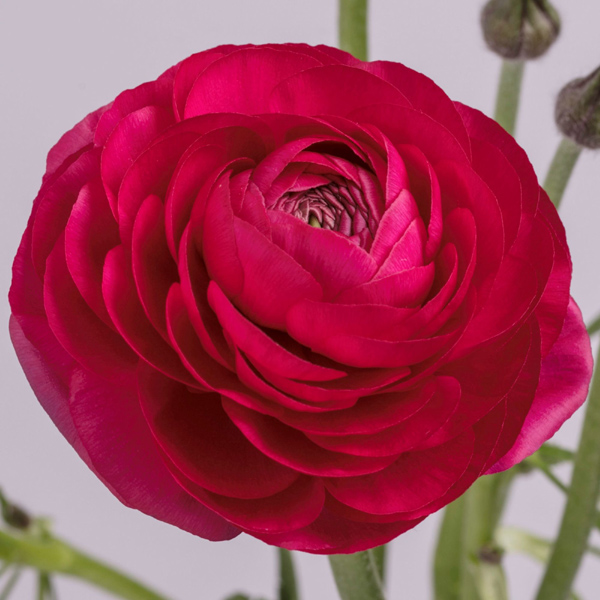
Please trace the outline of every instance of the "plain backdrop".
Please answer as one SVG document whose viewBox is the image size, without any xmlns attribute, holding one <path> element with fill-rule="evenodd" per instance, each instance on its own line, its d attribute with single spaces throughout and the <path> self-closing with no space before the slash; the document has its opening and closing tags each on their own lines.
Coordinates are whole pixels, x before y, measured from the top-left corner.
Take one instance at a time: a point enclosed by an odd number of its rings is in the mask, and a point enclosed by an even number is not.
<svg viewBox="0 0 600 600">
<path fill-rule="evenodd" d="M 302 42 L 335 45 L 337 6 L 336 0 L 0 0 L 0 191 L 2 204 L 0 214 L 0 321 L 2 328 L 0 395 L 0 482 L 6 493 L 37 513 L 52 516 L 56 532 L 81 547 L 143 579 L 176 600 L 219 600 L 239 589 L 274 600 L 276 583 L 276 550 L 243 534 L 231 542 L 210 543 L 122 506 L 92 474 L 56 430 L 33 396 L 19 367 L 6 332 L 11 263 L 43 173 L 47 151 L 63 133 L 93 109 L 113 99 L 120 91 L 151 79 L 190 54 L 223 43 Z M 501 62 L 485 49 L 479 27 L 480 0 L 371 0 L 370 23 L 372 58 L 399 61 L 430 76 L 454 98 L 491 114 Z M 600 63 L 600 4 L 594 0 L 554 0 L 563 17 L 563 34 L 547 56 L 527 66 L 517 136 L 542 178 L 559 139 L 552 120 L 554 97 L 566 81 L 589 72 Z M 561 208 L 575 264 L 572 292 L 588 321 L 600 308 L 600 155 L 588 152 L 581 157 Z M 436 514 L 392 543 L 389 570 L 389 599 L 424 600 L 431 597 L 430 558 L 440 517 Z M 505 521 L 549 538 L 556 533 L 562 504 L 560 492 L 535 473 L 519 481 L 509 504 Z M 334 600 L 337 596 L 326 558 L 297 554 L 303 600 Z M 533 599 L 542 568 L 524 556 L 507 556 L 511 597 L 516 600 Z M 587 558 L 576 583 L 583 598 L 597 600 L 600 596 L 600 560 Z M 60 600 L 106 600 L 106 594 L 64 578 L 57 581 Z M 557 442 L 574 448 L 583 416 L 579 412 L 556 436 Z M 18 600 L 34 598 L 33 577 L 27 573 L 13 597 Z M 568 468 L 558 472 L 567 479 Z"/>
</svg>

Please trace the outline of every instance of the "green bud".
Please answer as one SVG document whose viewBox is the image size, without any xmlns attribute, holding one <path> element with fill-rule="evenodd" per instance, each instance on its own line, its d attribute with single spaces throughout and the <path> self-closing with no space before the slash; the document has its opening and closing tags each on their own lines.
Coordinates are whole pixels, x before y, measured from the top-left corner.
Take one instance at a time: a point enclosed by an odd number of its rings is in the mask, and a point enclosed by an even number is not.
<svg viewBox="0 0 600 600">
<path fill-rule="evenodd" d="M 518 60 L 533 59 L 543 55 L 558 37 L 560 30 L 560 19 L 558 13 L 547 0 L 489 0 L 482 10 L 481 20 L 485 41 L 490 49 L 505 58 Z"/>
<path fill-rule="evenodd" d="M 587 77 L 576 79 L 565 86 L 558 95 L 555 112 L 556 123 L 563 134 L 585 148 L 596 149 L 600 148 L 600 66 Z"/>
</svg>

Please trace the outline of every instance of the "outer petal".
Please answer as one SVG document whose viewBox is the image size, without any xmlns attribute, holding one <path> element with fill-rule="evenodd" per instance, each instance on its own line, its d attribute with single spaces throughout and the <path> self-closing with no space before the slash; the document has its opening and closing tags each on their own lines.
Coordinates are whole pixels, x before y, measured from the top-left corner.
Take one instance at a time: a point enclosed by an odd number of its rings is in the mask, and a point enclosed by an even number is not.
<svg viewBox="0 0 600 600">
<path fill-rule="evenodd" d="M 492 473 L 506 470 L 533 453 L 547 440 L 553 436 L 560 427 L 583 403 L 587 396 L 593 365 L 590 342 L 580 311 L 575 302 L 571 300 L 561 334 L 550 352 L 542 362 L 540 381 L 534 401 L 519 435 L 512 449 L 487 472 Z"/>
<path fill-rule="evenodd" d="M 241 531 L 197 502 L 175 482 L 163 464 L 135 397 L 135 391 L 122 380 L 117 386 L 79 369 L 74 361 L 67 359 L 64 351 L 48 331 L 46 323 L 29 321 L 29 329 L 36 328 L 39 339 L 45 340 L 43 348 L 34 346 L 25 336 L 14 317 L 11 321 L 11 336 L 20 361 L 30 383 L 40 402 L 61 432 L 90 468 L 124 504 L 195 534 L 213 540 L 231 539 Z M 71 388 L 64 382 L 71 379 Z M 85 437 L 80 436 L 79 431 L 85 431 Z M 63 357 L 59 371 L 59 357 Z"/>
</svg>

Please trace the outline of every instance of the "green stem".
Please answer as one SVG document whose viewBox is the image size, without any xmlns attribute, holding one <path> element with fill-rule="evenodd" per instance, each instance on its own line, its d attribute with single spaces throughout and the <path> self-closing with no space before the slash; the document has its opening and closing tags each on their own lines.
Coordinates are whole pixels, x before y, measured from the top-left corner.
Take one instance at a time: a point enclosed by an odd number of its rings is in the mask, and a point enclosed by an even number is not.
<svg viewBox="0 0 600 600">
<path fill-rule="evenodd" d="M 11 594 L 20 577 L 21 573 L 21 568 L 18 566 L 14 568 L 8 581 L 0 593 L 0 600 L 7 600 Z"/>
<path fill-rule="evenodd" d="M 279 596 L 279 600 L 298 600 L 299 597 L 297 588 L 297 584 L 293 559 L 291 552 L 282 548 L 278 548 L 280 571 Z"/>
<path fill-rule="evenodd" d="M 387 554 L 387 547 L 385 544 L 372 549 L 373 557 L 379 576 L 383 586 L 385 587 L 385 573 Z"/>
<path fill-rule="evenodd" d="M 558 147 L 551 164 L 543 186 L 557 209 L 559 208 L 563 195 L 575 165 L 583 148 L 569 138 L 564 137 Z"/>
<path fill-rule="evenodd" d="M 368 59 L 367 24 L 368 4 L 368 0 L 339 0 L 339 45 L 341 49 L 350 53 L 360 60 L 364 61 Z"/>
<path fill-rule="evenodd" d="M 593 378 L 583 427 L 578 449 L 575 459 L 569 493 L 558 536 L 537 596 L 537 600 L 564 600 L 568 597 L 582 558 L 587 546 L 588 538 L 596 517 L 596 507 L 600 491 L 600 369 L 596 368 Z"/>
<path fill-rule="evenodd" d="M 502 64 L 499 86 L 496 100 L 495 119 L 509 134 L 514 135 L 519 104 L 524 68 L 524 61 L 520 61 L 504 60 Z"/>
<path fill-rule="evenodd" d="M 329 559 L 338 590 L 342 600 L 385 600 L 382 584 L 373 555 L 372 550 L 344 555 L 330 555 Z"/>
<path fill-rule="evenodd" d="M 24 536 L 16 536 L 0 530 L 0 558 L 12 564 L 28 566 L 47 573 L 59 573 L 72 576 L 83 580 L 126 600 L 166 600 L 166 598 L 150 590 L 138 582 L 70 546 L 61 540 L 54 538 L 42 540 Z"/>
<path fill-rule="evenodd" d="M 435 600 L 458 600 L 461 595 L 461 581 L 467 566 L 463 564 L 466 558 L 463 548 L 463 537 L 465 514 L 465 496 L 463 495 L 445 508 L 444 513 L 434 557 L 434 586 Z"/>
<path fill-rule="evenodd" d="M 493 475 L 481 477 L 464 495 L 446 508 L 434 560 L 434 587 L 436 600 L 476 600 L 479 596 L 474 578 L 474 567 L 478 564 L 481 551 L 493 546 L 495 532 L 499 524 L 513 479 L 518 472 L 514 469 Z"/>
</svg>

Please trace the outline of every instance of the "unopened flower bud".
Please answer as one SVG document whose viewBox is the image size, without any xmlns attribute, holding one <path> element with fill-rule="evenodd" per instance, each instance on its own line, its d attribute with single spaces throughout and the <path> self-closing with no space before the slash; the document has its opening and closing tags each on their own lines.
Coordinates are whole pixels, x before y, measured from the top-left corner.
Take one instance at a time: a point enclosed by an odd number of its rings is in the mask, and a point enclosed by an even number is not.
<svg viewBox="0 0 600 600">
<path fill-rule="evenodd" d="M 556 105 L 555 118 L 558 126 L 562 133 L 583 147 L 594 149 L 600 148 L 600 67 L 586 77 L 576 79 L 565 86 L 559 94 Z"/>
<path fill-rule="evenodd" d="M 31 524 L 31 518 L 25 510 L 18 506 L 8 501 L 0 494 L 0 499 L 2 518 L 7 525 L 16 529 L 28 529 Z"/>
<path fill-rule="evenodd" d="M 560 31 L 560 19 L 558 13 L 547 0 L 490 0 L 483 8 L 481 19 L 485 41 L 490 49 L 505 58 L 519 60 L 536 58 L 544 54 L 557 38 Z"/>
</svg>

